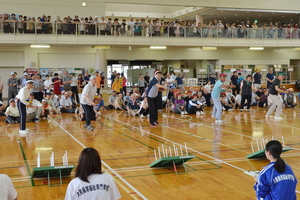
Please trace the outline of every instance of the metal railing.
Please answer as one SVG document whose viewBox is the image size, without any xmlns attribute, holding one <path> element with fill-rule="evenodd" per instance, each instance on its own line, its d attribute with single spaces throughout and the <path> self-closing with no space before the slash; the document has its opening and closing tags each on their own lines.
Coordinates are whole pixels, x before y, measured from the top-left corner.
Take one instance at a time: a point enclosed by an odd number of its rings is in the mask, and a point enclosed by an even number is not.
<svg viewBox="0 0 300 200">
<path fill-rule="evenodd" d="M 128 24 L 124 25 L 120 24 L 94 23 L 86 23 L 48 22 L 36 22 L 28 21 L 24 22 L 10 21 L 2 21 L 2 29 L 0 29 L 0 33 L 20 35 L 21 34 L 32 34 L 39 35 L 44 34 L 67 35 L 86 36 L 84 35 L 125 37 L 184 37 L 189 38 L 193 37 L 198 38 L 236 38 L 259 39 L 296 39 L 300 38 L 300 29 L 294 28 L 274 28 L 270 27 L 266 28 L 223 28 L 211 26 L 209 27 L 187 26 L 162 26 L 149 24 L 139 25 Z"/>
</svg>

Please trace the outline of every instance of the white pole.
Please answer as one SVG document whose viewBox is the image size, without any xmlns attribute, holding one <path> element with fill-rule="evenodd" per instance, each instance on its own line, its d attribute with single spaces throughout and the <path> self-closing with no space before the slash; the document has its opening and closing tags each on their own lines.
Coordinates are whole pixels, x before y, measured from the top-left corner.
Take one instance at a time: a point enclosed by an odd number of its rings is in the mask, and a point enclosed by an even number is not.
<svg viewBox="0 0 300 200">
<path fill-rule="evenodd" d="M 172 153 L 171 146 L 169 146 L 170 156 L 171 157 L 172 157 Z"/>
<path fill-rule="evenodd" d="M 260 149 L 264 149 L 263 142 L 261 140 L 260 144 L 261 142 L 261 146 L 262 148 Z"/>
<path fill-rule="evenodd" d="M 272 136 L 272 140 L 274 140 L 274 136 Z"/>
<path fill-rule="evenodd" d="M 284 136 L 282 136 L 282 146 L 285 147 Z"/>
<path fill-rule="evenodd" d="M 179 148 L 175 147 L 176 151 L 176 156 L 179 156 L 178 149 Z"/>
<path fill-rule="evenodd" d="M 265 141 L 263 137 L 262 138 L 263 145 L 265 148 Z"/>
<path fill-rule="evenodd" d="M 158 147 L 158 152 L 159 158 L 161 158 L 160 147 Z"/>
<path fill-rule="evenodd" d="M 40 167 L 40 153 L 38 153 L 37 162 L 37 167 Z"/>
<path fill-rule="evenodd" d="M 173 142 L 174 154 L 176 157 L 176 148 L 174 143 Z"/>
<path fill-rule="evenodd" d="M 155 160 L 157 160 L 156 150 L 154 150 Z"/>
<path fill-rule="evenodd" d="M 252 151 L 253 154 L 254 152 L 254 150 L 252 142 L 250 142 Z"/>
<path fill-rule="evenodd" d="M 163 156 L 166 157 L 164 147 L 162 143 L 162 148 Z"/>
<path fill-rule="evenodd" d="M 185 143 L 186 155 L 188 155 L 188 151 L 186 141 Z"/>
<path fill-rule="evenodd" d="M 63 164 L 64 166 L 65 164 L 65 155 L 62 156 Z"/>
<path fill-rule="evenodd" d="M 256 140 L 258 151 L 260 150 L 259 147 L 258 140 Z"/>
<path fill-rule="evenodd" d="M 183 154 L 182 145 L 180 145 L 181 156 L 183 156 Z"/>
<path fill-rule="evenodd" d="M 68 165 L 68 152 L 66 151 L 65 153 L 65 157 L 66 165 Z"/>
<path fill-rule="evenodd" d="M 166 147 L 165 152 L 166 156 L 164 157 L 168 157 L 168 151 Z"/>
</svg>

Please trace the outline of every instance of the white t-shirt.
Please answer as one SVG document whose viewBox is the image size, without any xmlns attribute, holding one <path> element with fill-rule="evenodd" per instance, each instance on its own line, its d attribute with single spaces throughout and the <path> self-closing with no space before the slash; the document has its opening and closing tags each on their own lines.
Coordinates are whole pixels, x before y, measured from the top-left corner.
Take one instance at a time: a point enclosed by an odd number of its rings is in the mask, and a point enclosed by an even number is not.
<svg viewBox="0 0 300 200">
<path fill-rule="evenodd" d="M 11 180 L 8 176 L 4 174 L 0 174 L 0 200 L 15 200 L 13 199 L 17 198 L 17 192 L 14 187 Z"/>
<path fill-rule="evenodd" d="M 105 174 L 93 174 L 88 177 L 89 183 L 81 180 L 78 177 L 72 180 L 69 184 L 66 193 L 65 200 L 116 200 L 121 198 L 121 196 L 112 176 L 109 174 L 103 173 Z"/>
<path fill-rule="evenodd" d="M 48 79 L 50 80 L 45 80 L 44 83 L 45 89 L 47 90 L 49 89 L 45 87 L 49 87 L 50 90 L 52 87 L 52 80 Z M 49 92 L 48 90 L 47 92 Z"/>
<path fill-rule="evenodd" d="M 42 107 L 42 105 L 38 100 L 34 99 L 33 98 L 32 104 L 33 105 L 29 107 L 28 105 L 27 108 L 27 113 L 30 114 L 28 113 L 33 113 L 38 110 L 37 109 L 38 107 Z"/>
<path fill-rule="evenodd" d="M 93 85 L 90 83 L 86 85 L 85 86 L 82 92 L 80 99 L 80 103 L 83 104 L 87 105 L 91 105 L 90 102 L 89 102 L 85 99 L 85 95 L 89 100 L 93 101 L 97 91 L 97 84 Z"/>
<path fill-rule="evenodd" d="M 59 101 L 61 106 L 70 107 L 72 106 L 72 102 L 70 98 L 66 99 L 67 98 L 63 95 L 62 94 L 60 101 Z"/>
</svg>

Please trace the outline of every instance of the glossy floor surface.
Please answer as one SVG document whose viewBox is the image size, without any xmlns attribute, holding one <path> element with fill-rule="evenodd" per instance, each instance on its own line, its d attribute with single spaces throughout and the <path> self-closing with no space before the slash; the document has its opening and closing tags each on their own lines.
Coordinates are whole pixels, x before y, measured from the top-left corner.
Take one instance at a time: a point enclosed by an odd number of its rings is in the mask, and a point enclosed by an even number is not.
<svg viewBox="0 0 300 200">
<path fill-rule="evenodd" d="M 51 115 L 50 119 L 37 123 L 31 122 L 26 125 L 30 130 L 29 136 L 20 138 L 18 133 L 19 125 L 9 125 L 3 122 L 5 117 L 1 117 L 0 128 L 0 173 L 8 174 L 12 178 L 14 186 L 18 189 L 18 200 L 30 199 L 34 200 L 41 199 L 45 200 L 64 199 L 65 192 L 69 181 L 74 177 L 74 172 L 68 177 L 63 177 L 63 185 L 49 187 L 47 179 L 40 178 L 31 180 L 32 169 L 36 166 L 37 153 L 41 153 L 41 166 L 48 166 L 51 152 L 55 152 L 55 165 L 62 165 L 62 155 L 68 150 L 69 164 L 76 164 L 80 153 L 84 147 L 94 147 L 100 152 L 103 163 L 104 170 L 114 176 L 123 199 L 141 199 L 162 200 L 185 199 L 189 200 L 200 199 L 255 199 L 253 188 L 254 179 L 251 175 L 251 171 L 258 171 L 269 162 L 264 159 L 246 159 L 246 156 L 252 153 L 251 141 L 255 152 L 261 148 L 261 138 L 271 140 L 272 136 L 281 141 L 284 135 L 284 145 L 295 148 L 283 154 L 283 158 L 293 169 L 297 177 L 300 177 L 299 157 L 300 149 L 300 125 L 299 108 L 293 109 L 285 109 L 283 113 L 283 120 L 277 121 L 271 118 L 265 118 L 266 111 L 256 107 L 249 112 L 229 111 L 223 112 L 224 125 L 216 125 L 211 115 L 211 108 L 207 108 L 204 115 L 179 115 L 163 112 L 159 113 L 160 126 L 150 127 L 147 119 L 142 120 L 138 117 L 130 117 L 123 112 L 117 111 L 108 111 L 106 115 L 102 115 L 92 124 L 96 127 L 94 131 L 88 131 L 83 128 L 84 122 L 79 121 L 77 114 L 65 114 Z M 186 163 L 186 173 L 183 166 L 178 166 L 178 175 L 173 167 L 155 168 L 150 168 L 149 164 L 155 161 L 154 150 L 163 147 L 174 154 L 174 146 L 178 148 L 178 153 L 181 154 L 180 145 L 187 143 L 188 154 L 197 156 Z M 53 177 L 51 184 L 59 184 L 59 179 Z M 298 199 L 299 197 L 300 185 L 297 189 Z M 186 150 L 183 146 L 183 154 L 186 154 Z"/>
</svg>

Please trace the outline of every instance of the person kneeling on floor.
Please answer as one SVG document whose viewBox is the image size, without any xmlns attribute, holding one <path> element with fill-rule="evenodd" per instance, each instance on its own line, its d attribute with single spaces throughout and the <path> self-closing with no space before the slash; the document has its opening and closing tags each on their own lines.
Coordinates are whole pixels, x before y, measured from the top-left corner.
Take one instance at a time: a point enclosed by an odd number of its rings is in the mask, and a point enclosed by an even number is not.
<svg viewBox="0 0 300 200">
<path fill-rule="evenodd" d="M 294 108 L 297 104 L 296 96 L 293 94 L 294 90 L 293 88 L 289 88 L 288 91 L 289 92 L 285 95 L 284 96 L 284 103 L 286 108 Z"/>
<path fill-rule="evenodd" d="M 10 105 L 9 106 L 6 110 L 5 114 L 6 116 L 6 122 L 11 124 L 15 124 L 20 122 L 20 116 L 19 111 L 17 107 L 14 99 L 10 99 L 9 102 Z"/>
<path fill-rule="evenodd" d="M 64 95 L 63 94 L 60 100 L 61 112 L 64 113 L 75 113 L 76 106 L 73 106 L 73 104 L 70 98 L 70 94 L 69 92 L 65 92 Z"/>
<path fill-rule="evenodd" d="M 32 92 L 29 97 L 28 103 L 30 104 L 27 107 L 26 105 L 27 118 L 27 122 L 31 122 L 33 121 L 37 122 L 39 121 L 42 109 L 42 105 L 39 101 L 34 98 L 34 94 Z"/>
<path fill-rule="evenodd" d="M 48 104 L 47 99 L 43 99 L 42 102 L 42 106 L 41 110 L 42 108 L 41 117 L 45 117 L 43 118 L 48 119 L 48 116 L 50 112 L 50 106 Z"/>
<path fill-rule="evenodd" d="M 134 116 L 139 116 L 139 112 L 140 106 L 141 105 L 139 101 L 138 99 L 137 101 L 137 94 L 133 93 L 132 95 L 131 93 L 131 100 L 128 102 L 127 107 L 128 114 Z"/>
</svg>

